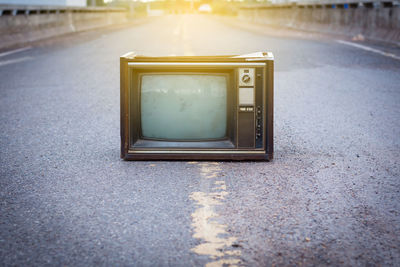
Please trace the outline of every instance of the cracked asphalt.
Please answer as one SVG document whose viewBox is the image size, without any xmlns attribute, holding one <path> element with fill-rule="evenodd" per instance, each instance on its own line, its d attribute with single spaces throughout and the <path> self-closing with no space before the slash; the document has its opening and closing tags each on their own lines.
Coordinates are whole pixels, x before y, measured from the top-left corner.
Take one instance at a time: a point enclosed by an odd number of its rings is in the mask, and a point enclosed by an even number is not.
<svg viewBox="0 0 400 267">
<path fill-rule="evenodd" d="M 328 38 L 268 34 L 236 27 L 205 16 L 184 15 L 163 17 L 130 27 L 83 33 L 33 45 L 31 49 L 0 57 L 0 266 L 185 266 L 221 265 L 255 266 L 292 265 L 400 266 L 400 61 L 345 45 Z M 184 161 L 124 162 L 119 159 L 119 56 L 129 51 L 150 55 L 173 55 L 241 54 L 259 51 L 272 51 L 275 56 L 275 159 L 271 162 L 188 162 Z M 214 254 L 197 249 L 203 244 L 216 248 Z M 216 228 L 221 234 L 209 235 Z M 206 217 L 199 209 L 210 212 Z M 391 47 L 397 54 L 400 49 Z"/>
</svg>

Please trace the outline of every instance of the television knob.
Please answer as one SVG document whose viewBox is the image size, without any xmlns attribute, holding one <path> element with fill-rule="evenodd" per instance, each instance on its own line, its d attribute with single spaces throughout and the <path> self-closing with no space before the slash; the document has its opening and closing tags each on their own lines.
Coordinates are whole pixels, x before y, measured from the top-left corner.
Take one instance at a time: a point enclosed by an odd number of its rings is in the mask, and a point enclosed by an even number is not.
<svg viewBox="0 0 400 267">
<path fill-rule="evenodd" d="M 246 74 L 242 76 L 242 80 L 245 84 L 246 83 L 250 82 L 251 78 L 248 74 Z"/>
</svg>

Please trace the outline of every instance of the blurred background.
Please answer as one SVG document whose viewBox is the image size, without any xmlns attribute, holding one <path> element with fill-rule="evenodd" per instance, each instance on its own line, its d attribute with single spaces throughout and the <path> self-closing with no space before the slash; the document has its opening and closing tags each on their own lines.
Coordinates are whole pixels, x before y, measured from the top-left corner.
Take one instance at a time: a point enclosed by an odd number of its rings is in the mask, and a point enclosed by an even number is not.
<svg viewBox="0 0 400 267">
<path fill-rule="evenodd" d="M 238 21 L 289 28 L 311 32 L 324 33 L 348 37 L 355 41 L 374 40 L 399 45 L 400 33 L 400 16 L 398 0 L 349 0 L 345 1 L 341 0 L 0 0 L 0 32 L 2 33 L 0 49 L 27 42 L 62 34 L 95 28 L 125 23 L 138 18 L 183 14 L 204 14 L 234 18 Z"/>
<path fill-rule="evenodd" d="M 400 266 L 400 47 L 400 8 L 398 0 L 259 1 L 191 0 L 140 1 L 116 0 L 0 0 L 0 266 L 324 266 Z M 270 162 L 189 162 L 185 161 L 125 162 L 120 159 L 120 56 L 130 51 L 145 55 L 192 55 L 246 54 L 259 51 L 274 53 L 274 160 Z M 207 207 L 200 218 L 205 230 L 202 236 L 195 233 L 196 209 Z M 199 254 L 195 248 L 202 245 L 213 249 Z M 206 197 L 205 203 L 192 198 L 193 194 Z M 212 201 L 218 192 L 222 197 L 217 205 Z"/>
</svg>

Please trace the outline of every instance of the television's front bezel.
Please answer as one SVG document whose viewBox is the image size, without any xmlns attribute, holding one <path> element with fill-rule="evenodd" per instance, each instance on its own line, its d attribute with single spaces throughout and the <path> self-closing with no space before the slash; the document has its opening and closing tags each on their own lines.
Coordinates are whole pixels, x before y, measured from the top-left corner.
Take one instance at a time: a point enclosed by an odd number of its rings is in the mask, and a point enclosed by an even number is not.
<svg viewBox="0 0 400 267">
<path fill-rule="evenodd" d="M 163 57 L 159 58 L 151 57 L 121 57 L 121 157 L 126 160 L 156 160 L 160 159 L 207 160 L 272 160 L 273 154 L 273 60 L 269 59 L 253 62 L 249 62 L 244 59 L 234 59 L 228 57 Z M 131 94 L 132 90 L 140 93 L 138 89 L 140 73 L 162 73 L 168 73 L 197 74 L 222 73 L 229 76 L 227 94 L 230 102 L 227 106 L 229 116 L 227 124 L 228 139 L 220 140 L 179 141 L 145 140 L 137 137 L 141 131 L 137 129 L 138 121 L 132 123 L 131 116 L 132 101 Z M 263 68 L 263 98 L 262 102 L 263 108 L 263 148 L 238 148 L 237 143 L 237 104 L 238 100 L 235 91 L 237 87 L 237 71 L 239 67 Z M 134 106 L 140 110 L 140 104 Z M 140 116 L 140 112 L 135 112 L 136 116 Z M 141 103 L 138 98 L 133 99 Z"/>
</svg>

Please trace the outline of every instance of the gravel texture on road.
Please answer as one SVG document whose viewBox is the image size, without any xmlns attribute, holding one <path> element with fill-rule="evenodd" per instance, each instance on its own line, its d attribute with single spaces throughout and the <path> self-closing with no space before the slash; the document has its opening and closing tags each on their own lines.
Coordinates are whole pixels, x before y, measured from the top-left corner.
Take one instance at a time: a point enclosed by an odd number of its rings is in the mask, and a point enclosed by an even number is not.
<svg viewBox="0 0 400 267">
<path fill-rule="evenodd" d="M 6 65 L 0 65 L 0 266 L 199 266 L 208 264 L 252 266 L 335 265 L 358 266 L 375 265 L 400 266 L 400 61 L 341 44 L 329 39 L 267 35 L 236 28 L 204 16 L 185 15 L 158 18 L 148 23 L 114 31 L 102 31 L 81 34 L 0 58 Z M 275 56 L 275 158 L 273 162 L 189 162 L 185 161 L 125 162 L 120 160 L 119 93 L 119 56 L 131 50 L 144 55 L 173 55 L 241 54 L 259 51 L 272 51 Z"/>
</svg>

